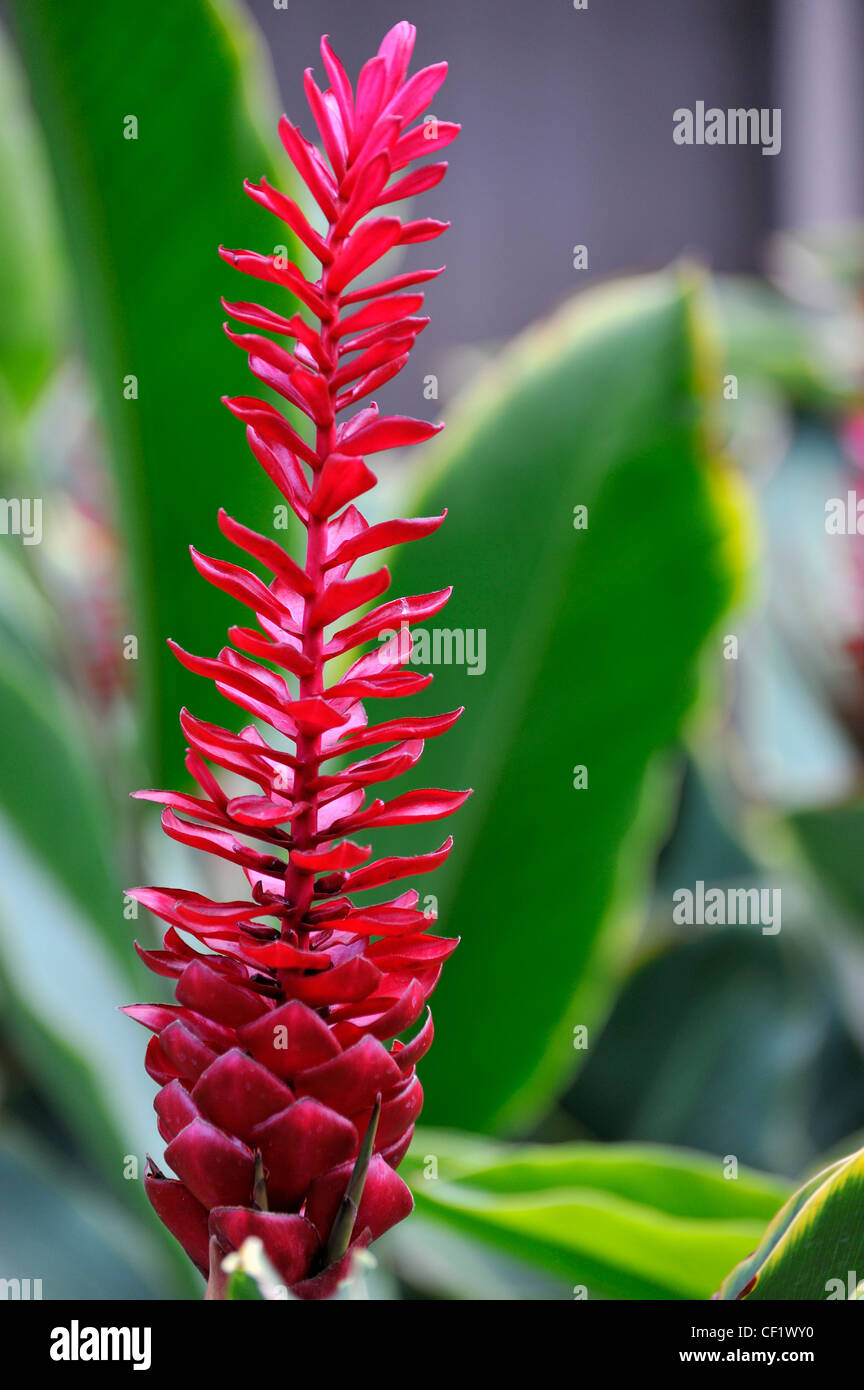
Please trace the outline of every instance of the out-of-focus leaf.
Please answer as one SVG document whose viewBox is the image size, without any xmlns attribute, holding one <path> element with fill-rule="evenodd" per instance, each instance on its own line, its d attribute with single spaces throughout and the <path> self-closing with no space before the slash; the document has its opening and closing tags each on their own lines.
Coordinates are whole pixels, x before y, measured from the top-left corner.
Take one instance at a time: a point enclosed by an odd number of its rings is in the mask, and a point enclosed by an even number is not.
<svg viewBox="0 0 864 1390">
<path fill-rule="evenodd" d="M 6 547 L 0 549 L 0 652 L 4 653 L 2 660 L 5 664 L 7 651 L 19 664 L 20 668 L 33 676 L 40 684 L 44 685 L 49 652 L 58 649 L 58 618 L 32 579 L 25 564 Z"/>
<path fill-rule="evenodd" d="M 783 1179 L 749 1170 L 741 1180 L 725 1178 L 721 1159 L 658 1145 L 601 1145 L 590 1143 L 510 1144 L 452 1131 L 423 1127 L 418 1132 L 405 1161 L 408 1171 L 420 1174 L 434 1155 L 439 1177 L 493 1193 L 543 1191 L 555 1188 L 583 1187 L 602 1191 L 666 1211 L 669 1215 L 716 1217 L 732 1216 L 757 1219 L 774 1212 L 788 1194 L 789 1184 Z"/>
<path fill-rule="evenodd" d="M 819 1301 L 854 1296 L 864 1258 L 864 1151 L 859 1151 L 808 1181 L 771 1223 L 757 1252 L 732 1272 L 720 1291 L 723 1299 Z"/>
<path fill-rule="evenodd" d="M 225 1297 L 227 1301 L 264 1301 L 264 1296 L 256 1280 L 243 1270 L 239 1269 L 230 1275 L 226 1288 Z"/>
<path fill-rule="evenodd" d="M 118 476 L 123 530 L 129 551 L 148 762 L 166 776 L 180 775 L 182 742 L 176 731 L 177 710 L 186 702 L 206 717 L 215 717 L 222 702 L 213 690 L 181 669 L 164 644 L 168 636 L 197 651 L 213 654 L 223 642 L 229 607 L 211 593 L 206 603 L 186 546 L 192 541 L 206 552 L 219 544 L 215 513 L 221 503 L 252 526 L 273 528 L 273 500 L 219 396 L 247 390 L 246 362 L 222 334 L 220 296 L 242 299 L 245 287 L 217 255 L 217 244 L 272 250 L 278 241 L 295 256 L 293 236 L 244 196 L 242 180 L 272 173 L 270 156 L 259 131 L 258 106 L 267 107 L 271 86 L 251 30 L 234 4 L 205 0 L 155 7 L 143 21 L 139 8 L 95 0 L 85 8 L 13 1 L 12 8 L 38 111 L 48 140 L 76 285 L 86 349 L 99 386 L 113 463 Z"/>
<path fill-rule="evenodd" d="M 714 283 L 725 351 L 725 368 L 742 382 L 765 382 L 799 404 L 835 406 L 861 400 L 861 387 L 849 365 L 833 357 L 825 340 L 806 316 L 779 292 L 763 281 L 725 276 Z"/>
<path fill-rule="evenodd" d="M 735 738 L 739 748 L 733 759 L 721 745 L 715 761 L 726 766 L 734 782 L 753 799 L 791 809 L 845 799 L 860 777 L 860 755 L 856 750 L 856 724 L 860 726 L 851 661 L 844 644 L 853 634 L 861 597 L 855 577 L 855 537 L 834 536 L 825 530 L 826 501 L 844 496 L 855 481 L 836 432 L 807 416 L 793 429 L 780 465 L 758 490 L 763 565 L 755 601 L 749 606 L 745 622 L 739 626 L 740 658 L 737 664 Z"/>
<path fill-rule="evenodd" d="M 0 391 L 8 404 L 23 412 L 32 404 L 57 358 L 65 327 L 56 218 L 44 150 L 38 127 L 28 106 L 24 80 L 5 35 L 0 30 L 0 182 L 4 191 L 0 204 L 0 302 L 4 307 L 0 323 Z"/>
<path fill-rule="evenodd" d="M 472 679 L 463 665 L 437 664 L 432 690 L 414 703 L 432 711 L 468 706 L 456 729 L 429 743 L 416 779 L 427 786 L 476 787 L 454 824 L 456 849 L 428 889 L 439 897 L 444 932 L 463 938 L 435 996 L 436 1044 L 423 1063 L 429 1118 L 477 1129 L 514 1123 L 541 1109 L 577 1060 L 571 1030 L 598 1018 L 635 921 L 635 909 L 669 809 L 668 782 L 658 755 L 667 749 L 696 697 L 698 653 L 732 595 L 740 545 L 736 486 L 727 471 L 705 458 L 701 391 L 708 374 L 696 341 L 694 289 L 674 276 L 659 276 L 591 292 L 516 343 L 454 412 L 440 452 L 430 454 L 431 485 L 413 503 L 415 513 L 451 509 L 444 527 L 423 545 L 402 547 L 394 559 L 395 592 L 422 593 L 452 582 L 456 588 L 443 620 L 447 639 L 484 630 L 486 671 Z M 387 850 L 412 853 L 404 835 L 385 839 Z M 588 789 L 574 790 L 574 768 L 588 768 Z M 574 529 L 576 506 L 588 507 L 588 529 Z"/>
<path fill-rule="evenodd" d="M 36 894 L 46 879 L 68 891 L 77 909 L 86 915 L 118 960 L 124 963 L 133 979 L 127 940 L 123 931 L 122 900 L 118 878 L 117 846 L 107 799 L 86 757 L 87 734 L 68 695 L 46 665 L 37 663 L 36 652 L 19 658 L 5 642 L 0 647 L 0 725 L 7 731 L 0 766 L 0 807 L 35 856 Z M 18 931 L 34 952 L 39 950 L 25 911 L 18 923 Z M 7 886 L 0 881 L 0 905 L 4 900 Z"/>
<path fill-rule="evenodd" d="M 141 1036 L 118 1010 L 120 1003 L 143 996 L 126 956 L 124 972 L 92 921 L 59 886 L 6 819 L 0 818 L 0 999 L 6 1039 L 110 1189 L 145 1223 L 157 1245 L 161 1244 L 176 1287 L 190 1291 L 200 1283 L 188 1261 L 151 1211 L 140 1180 L 146 1153 L 158 1140 L 151 1107 L 153 1088 L 141 1065 Z M 129 924 L 123 921 L 119 894 L 110 920 L 124 944 Z M 126 1178 L 132 1159 L 137 1165 L 138 1181 Z"/>
<path fill-rule="evenodd" d="M 852 801 L 800 810 L 792 814 L 788 820 L 796 840 L 810 868 L 840 906 L 860 924 L 864 924 L 864 812 L 864 799 L 858 798 Z"/>
<path fill-rule="evenodd" d="M 667 902 L 676 888 L 695 879 L 728 880 L 750 878 L 755 872 L 755 862 L 734 834 L 737 803 L 721 795 L 725 787 L 718 789 L 709 780 L 704 769 L 694 759 L 687 763 L 682 779 L 674 830 L 658 858 L 655 888 L 656 895 L 667 894 Z"/>
<path fill-rule="evenodd" d="M 851 222 L 778 232 L 771 239 L 767 250 L 771 276 L 786 294 L 803 304 L 820 309 L 837 310 L 847 309 L 860 314 L 860 293 L 864 272 L 864 229 L 859 223 Z"/>
<path fill-rule="evenodd" d="M 796 1173 L 864 1121 L 860 1082 L 861 1056 L 845 1025 L 828 964 L 785 917 L 779 936 L 763 936 L 758 927 L 676 928 L 695 937 L 665 950 L 654 948 L 633 972 L 601 1034 L 588 1049 L 585 1064 L 566 1098 L 566 1109 L 599 1138 L 689 1145 L 781 1172 Z"/>
<path fill-rule="evenodd" d="M 381 1263 L 394 1270 L 404 1285 L 431 1298 L 465 1299 L 473 1301 L 542 1301 L 571 1300 L 572 1290 L 546 1271 L 523 1261 L 435 1219 L 426 1217 L 415 1211 L 411 1218 L 393 1228 L 376 1247 Z"/>
<path fill-rule="evenodd" d="M 157 1239 L 116 1202 L 60 1169 L 56 1161 L 49 1163 L 26 1135 L 4 1128 L 0 1141 L 0 1279 L 30 1281 L 29 1286 L 18 1285 L 21 1297 L 51 1299 L 103 1299 L 134 1300 L 182 1297 L 183 1292 Z"/>
<path fill-rule="evenodd" d="M 789 1190 L 782 1182 L 753 1172 L 740 1172 L 736 1180 L 724 1178 L 721 1160 L 649 1146 L 535 1145 L 501 1146 L 450 1132 L 421 1130 L 402 1170 L 413 1189 L 419 1213 L 558 1275 L 568 1289 L 583 1285 L 592 1297 L 632 1299 L 708 1298 L 723 1277 L 723 1260 L 728 1249 L 751 1250 L 762 1220 L 774 1213 Z"/>
</svg>

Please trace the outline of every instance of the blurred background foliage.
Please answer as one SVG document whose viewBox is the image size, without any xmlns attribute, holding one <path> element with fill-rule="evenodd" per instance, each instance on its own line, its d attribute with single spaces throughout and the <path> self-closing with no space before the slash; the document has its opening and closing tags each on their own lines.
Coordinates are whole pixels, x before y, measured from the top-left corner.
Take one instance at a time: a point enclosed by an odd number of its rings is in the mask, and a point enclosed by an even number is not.
<svg viewBox="0 0 864 1390">
<path fill-rule="evenodd" d="M 448 524 L 430 541 L 393 558 L 395 587 L 409 593 L 455 583 L 448 626 L 486 632 L 486 671 L 473 680 L 464 665 L 437 666 L 429 709 L 468 708 L 456 730 L 426 747 L 425 782 L 477 788 L 458 823 L 456 852 L 432 885 L 446 933 L 463 937 L 435 998 L 437 1040 L 423 1067 L 427 1111 L 404 1170 L 417 1195 L 417 1214 L 380 1244 L 373 1297 L 524 1298 L 705 1298 L 752 1249 L 797 1179 L 854 1147 L 864 1126 L 864 785 L 864 542 L 825 531 L 825 501 L 854 490 L 864 463 L 864 232 L 847 227 L 773 239 L 764 277 L 704 276 L 691 268 L 627 278 L 577 295 L 471 373 L 458 400 L 442 402 L 449 428 L 417 465 L 386 469 L 369 518 L 449 507 Z M 164 637 L 215 652 L 231 619 L 231 602 L 201 589 L 186 544 L 211 545 L 220 503 L 247 523 L 272 530 L 274 500 L 217 397 L 244 389 L 241 361 L 219 331 L 218 299 L 239 294 L 216 244 L 262 246 L 273 230 L 241 193 L 243 176 L 292 180 L 274 144 L 275 89 L 261 37 L 235 4 L 198 0 L 157 10 L 151 24 L 102 0 L 81 9 L 11 0 L 1 46 L 0 493 L 43 500 L 42 544 L 0 540 L 0 1173 L 0 1277 L 42 1278 L 45 1297 L 199 1297 L 200 1283 L 146 1206 L 138 1177 L 156 1138 L 141 1038 L 116 1007 L 159 986 L 138 967 L 131 939 L 155 942 L 155 924 L 134 918 L 122 886 L 143 880 L 222 889 L 126 797 L 144 779 L 183 781 L 179 705 L 215 718 L 213 695 L 168 658 Z M 695 884 L 782 889 L 782 932 L 674 925 L 671 894 Z M 399 852 L 431 847 L 403 832 Z"/>
</svg>

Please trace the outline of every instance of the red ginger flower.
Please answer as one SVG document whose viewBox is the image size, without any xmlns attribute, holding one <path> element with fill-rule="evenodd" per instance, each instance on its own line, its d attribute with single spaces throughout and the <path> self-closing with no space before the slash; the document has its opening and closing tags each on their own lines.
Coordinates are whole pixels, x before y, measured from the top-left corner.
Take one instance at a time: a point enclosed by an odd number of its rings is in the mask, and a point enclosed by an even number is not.
<svg viewBox="0 0 864 1390">
<path fill-rule="evenodd" d="M 186 668 L 213 679 L 222 695 L 283 736 L 293 750 L 271 746 L 253 724 L 236 734 L 182 712 L 188 767 L 202 795 L 147 791 L 137 795 L 164 804 L 162 827 L 171 838 L 236 864 L 251 890 L 237 901 L 217 902 L 185 889 L 145 888 L 133 894 L 168 925 L 162 951 L 138 950 L 153 972 L 175 980 L 176 1005 L 135 1005 L 126 1011 L 153 1031 L 145 1066 L 161 1088 L 154 1103 L 174 1180 L 148 1162 L 145 1186 L 155 1210 L 220 1295 L 222 1257 L 254 1234 L 286 1284 L 301 1298 L 327 1298 L 344 1275 L 353 1249 L 377 1237 L 411 1211 L 412 1197 L 395 1170 L 407 1150 L 423 1097 L 415 1066 L 433 1040 L 427 1001 L 456 942 L 429 935 L 413 888 L 374 906 L 356 906 L 350 896 L 432 870 L 448 856 L 451 840 L 432 853 L 367 862 L 373 850 L 352 837 L 371 829 L 439 819 L 458 809 L 468 793 L 432 789 L 367 800 L 367 790 L 415 766 L 427 738 L 442 734 L 462 713 L 396 718 L 369 727 L 362 699 L 409 695 L 432 679 L 404 669 L 411 653 L 403 628 L 438 613 L 450 590 L 384 602 L 345 626 L 348 613 L 379 598 L 389 585 L 387 568 L 349 579 L 356 560 L 435 531 L 444 516 L 369 524 L 352 503 L 376 483 L 364 455 L 426 439 L 441 426 L 380 413 L 373 402 L 345 421 L 338 418 L 401 370 L 425 319 L 416 286 L 441 272 L 413 270 L 362 288 L 348 288 L 390 248 L 439 236 L 447 224 L 370 215 L 375 209 L 438 184 L 447 165 L 431 163 L 390 182 L 391 176 L 453 140 L 459 127 L 439 121 L 414 124 L 446 77 L 444 62 L 406 77 L 416 30 L 400 22 L 360 72 L 356 94 L 325 37 L 320 48 L 331 87 L 322 93 L 307 70 L 306 91 L 327 159 L 283 117 L 281 141 L 326 220 L 326 232 L 315 231 L 297 204 L 264 181 L 245 190 L 290 227 L 322 265 L 317 282 L 277 256 L 220 250 L 229 265 L 289 289 L 317 323 L 242 301 L 224 307 L 252 332 L 226 332 L 247 353 L 253 374 L 311 419 L 313 446 L 272 405 L 248 396 L 225 401 L 245 424 L 251 451 L 307 529 L 303 568 L 279 545 L 219 512 L 221 532 L 274 574 L 269 585 L 244 568 L 191 551 L 201 575 L 251 608 L 260 627 L 232 627 L 229 647 L 212 660 L 172 648 Z M 398 626 L 403 639 L 365 652 L 330 685 L 326 664 Z M 261 790 L 233 797 L 223 789 L 208 763 L 248 780 Z M 294 340 L 291 352 L 268 335 Z M 396 1037 L 419 1024 L 409 1043 Z"/>
</svg>

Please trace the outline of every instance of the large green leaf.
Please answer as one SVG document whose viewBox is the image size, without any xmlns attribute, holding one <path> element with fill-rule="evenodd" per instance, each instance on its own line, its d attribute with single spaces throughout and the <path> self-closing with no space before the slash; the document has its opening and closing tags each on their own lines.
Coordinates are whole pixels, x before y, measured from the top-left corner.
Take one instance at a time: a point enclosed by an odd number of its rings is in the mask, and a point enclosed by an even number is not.
<svg viewBox="0 0 864 1390">
<path fill-rule="evenodd" d="M 425 709 L 468 708 L 453 732 L 428 744 L 421 768 L 424 785 L 476 788 L 454 825 L 456 851 L 428 889 L 439 896 L 444 931 L 464 938 L 435 995 L 436 1043 L 423 1065 L 429 1119 L 477 1129 L 520 1121 L 544 1104 L 577 1059 L 571 1030 L 597 1021 L 635 920 L 635 909 L 669 811 L 668 783 L 659 754 L 668 748 L 697 694 L 698 653 L 733 593 L 738 541 L 731 476 L 705 456 L 700 388 L 709 380 L 696 344 L 694 289 L 671 274 L 592 291 L 516 343 L 453 413 L 440 453 L 430 455 L 431 486 L 412 503 L 415 513 L 450 508 L 446 524 L 424 545 L 404 547 L 394 562 L 396 592 L 421 593 L 451 582 L 456 588 L 444 620 L 448 629 L 486 629 L 486 672 L 473 678 L 457 665 L 438 665 Z M 588 766 L 588 789 L 573 789 L 574 766 Z M 588 529 L 574 529 L 574 506 L 588 506 Z M 386 846 L 407 853 L 405 832 Z"/>
<path fill-rule="evenodd" d="M 632 1299 L 709 1298 L 722 1278 L 726 1251 L 751 1251 L 764 1221 L 781 1204 L 788 1190 L 780 1181 L 744 1170 L 734 1179 L 724 1177 L 721 1160 L 652 1146 L 602 1146 L 582 1144 L 505 1146 L 446 1131 L 420 1131 L 402 1169 L 414 1192 L 419 1214 L 555 1274 L 562 1280 L 562 1298 L 581 1284 L 592 1297 Z"/>
<path fill-rule="evenodd" d="M 822 1301 L 832 1298 L 854 1297 L 864 1260 L 864 1149 L 835 1164 L 809 1180 L 772 1221 L 757 1251 L 731 1273 L 720 1291 L 723 1299 Z"/>
<path fill-rule="evenodd" d="M 219 397 L 246 390 L 244 360 L 221 334 L 219 297 L 243 298 L 239 278 L 217 256 L 217 245 L 294 248 L 290 234 L 243 195 L 242 178 L 272 174 L 270 154 L 259 133 L 257 105 L 268 106 L 270 85 L 251 32 L 234 5 L 207 0 L 155 7 L 143 19 L 139 8 L 97 0 L 85 7 L 13 0 L 12 8 L 39 115 L 47 134 L 75 278 L 84 343 L 98 382 L 114 465 L 119 478 L 123 528 L 128 549 L 143 712 L 163 769 L 178 774 L 183 744 L 176 732 L 177 711 L 185 701 L 212 718 L 220 698 L 181 669 L 164 646 L 167 636 L 210 655 L 222 644 L 229 607 L 211 593 L 203 603 L 202 585 L 188 558 L 189 541 L 207 551 L 217 540 L 216 513 L 220 503 L 252 525 L 273 525 L 272 499 Z M 129 375 L 137 377 L 138 399 L 124 398 L 124 382 Z M 138 139 L 125 138 L 135 117 Z"/>
</svg>

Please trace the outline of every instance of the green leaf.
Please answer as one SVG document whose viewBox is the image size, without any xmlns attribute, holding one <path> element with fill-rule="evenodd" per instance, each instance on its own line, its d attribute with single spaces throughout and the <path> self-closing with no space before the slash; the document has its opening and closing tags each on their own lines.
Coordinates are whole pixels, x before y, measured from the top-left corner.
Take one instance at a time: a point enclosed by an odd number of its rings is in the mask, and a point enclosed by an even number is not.
<svg viewBox="0 0 864 1390">
<path fill-rule="evenodd" d="M 56 215 L 40 132 L 27 103 L 25 84 L 13 52 L 0 30 L 0 179 L 4 192 L 0 205 L 0 302 L 4 307 L 0 326 L 0 381 L 5 402 L 21 413 L 33 403 L 57 358 L 65 330 L 61 285 L 62 281 Z"/>
<path fill-rule="evenodd" d="M 845 1166 L 847 1160 L 843 1159 L 815 1175 L 792 1195 L 769 1224 L 756 1250 L 740 1263 L 724 1282 L 721 1289 L 721 1295 L 724 1300 L 738 1299 L 766 1259 L 792 1224 L 796 1217 L 808 1200 L 824 1182 L 827 1175 Z"/>
<path fill-rule="evenodd" d="M 6 739 L 0 767 L 0 809 L 38 859 L 38 884 L 45 878 L 69 893 L 76 908 L 87 916 L 118 962 L 125 966 L 130 980 L 135 978 L 129 954 L 128 934 L 123 931 L 123 901 L 117 877 L 118 865 L 117 841 L 107 797 L 86 757 L 88 733 L 69 694 L 35 650 L 16 653 L 6 638 L 0 640 L 0 723 L 15 734 Z M 0 903 L 6 886 L 0 885 Z"/>
<path fill-rule="evenodd" d="M 412 1188 L 420 1215 L 556 1274 L 567 1291 L 585 1285 L 591 1297 L 632 1299 L 709 1298 L 720 1282 L 727 1250 L 750 1251 L 765 1218 L 776 1210 L 788 1191 L 780 1181 L 744 1170 L 735 1180 L 724 1178 L 721 1160 L 653 1146 L 601 1146 L 582 1144 L 505 1146 L 448 1131 L 420 1131 L 401 1170 Z"/>
<path fill-rule="evenodd" d="M 450 508 L 445 526 L 423 545 L 403 547 L 393 560 L 396 593 L 423 593 L 452 582 L 455 592 L 443 618 L 447 630 L 486 630 L 486 673 L 472 678 L 463 666 L 436 664 L 434 685 L 413 704 L 431 711 L 468 707 L 454 731 L 429 742 L 416 780 L 427 786 L 474 786 L 475 794 L 453 822 L 456 850 L 426 890 L 438 896 L 444 934 L 463 938 L 435 994 L 436 1043 L 423 1065 L 429 1119 L 476 1129 L 521 1122 L 542 1108 L 577 1061 L 571 1030 L 599 1018 L 636 923 L 636 907 L 669 812 L 668 768 L 662 759 L 697 696 L 699 651 L 733 594 L 740 548 L 732 476 L 705 457 L 700 390 L 708 369 L 698 346 L 693 287 L 666 274 L 589 292 L 545 325 L 524 335 L 454 412 L 440 451 L 429 455 L 430 486 L 411 506 L 416 514 Z M 412 852 L 404 834 L 384 840 L 387 851 Z M 588 506 L 588 530 L 573 529 L 576 505 Z M 574 790 L 573 768 L 588 767 L 588 789 Z"/>
<path fill-rule="evenodd" d="M 737 1155 L 743 1163 L 794 1174 L 814 1162 L 821 1148 L 846 1134 L 859 1115 L 860 1057 L 837 1009 L 835 981 L 815 943 L 810 919 L 796 929 L 785 891 L 782 930 L 778 936 L 764 936 L 758 927 L 682 928 L 670 944 L 655 943 L 638 961 L 567 1096 L 565 1106 L 583 1130 L 605 1140 L 645 1140 Z M 665 899 L 665 925 L 668 932 L 672 889 Z M 744 886 L 763 879 L 739 877 L 729 881 Z M 706 869 L 704 881 L 717 883 Z"/>
<path fill-rule="evenodd" d="M 798 307 L 771 286 L 760 280 L 728 276 L 715 281 L 717 304 L 725 351 L 726 369 L 745 381 L 767 383 L 797 403 L 820 406 L 848 405 L 860 400 L 861 392 L 860 382 L 835 351 L 833 358 L 826 353 L 824 342 Z"/>
<path fill-rule="evenodd" d="M 224 705 L 213 689 L 181 668 L 164 645 L 169 636 L 195 651 L 212 654 L 222 645 L 232 602 L 207 590 L 187 555 L 190 541 L 209 553 L 219 540 L 215 516 L 220 503 L 257 528 L 273 526 L 272 498 L 246 448 L 242 430 L 221 405 L 220 395 L 247 391 L 246 362 L 221 331 L 220 297 L 244 298 L 240 277 L 217 257 L 218 244 L 271 250 L 278 241 L 295 256 L 293 236 L 243 194 L 243 179 L 273 174 L 270 153 L 259 133 L 259 107 L 272 109 L 270 77 L 248 24 L 234 5 L 201 0 L 154 8 L 143 22 L 140 9 L 100 0 L 80 9 L 13 0 L 12 7 L 40 118 L 48 139 L 89 360 L 98 382 L 129 550 L 147 756 L 152 767 L 169 777 L 181 775 L 183 744 L 175 723 L 184 702 L 209 719 Z M 137 378 L 137 399 L 123 397 L 131 376 Z M 137 139 L 128 138 L 131 117 L 137 121 Z"/>
<path fill-rule="evenodd" d="M 231 1274 L 226 1285 L 225 1298 L 230 1301 L 263 1301 L 264 1297 L 256 1280 L 242 1269 L 238 1269 Z"/>
<path fill-rule="evenodd" d="M 864 861 L 860 850 L 864 839 L 864 799 L 858 798 L 851 801 L 799 810 L 789 816 L 788 821 L 797 845 L 811 870 L 829 891 L 836 902 L 860 924 L 864 924 Z"/>
<path fill-rule="evenodd" d="M 379 1248 L 382 1265 L 394 1270 L 404 1285 L 428 1298 L 479 1301 L 552 1301 L 572 1298 L 572 1291 L 546 1271 L 523 1261 L 435 1219 L 428 1219 L 415 1211 L 410 1220 L 401 1223 L 385 1235 Z"/>
<path fill-rule="evenodd" d="M 864 1149 L 811 1178 L 791 1199 L 770 1225 L 756 1253 L 731 1272 L 720 1292 L 724 1299 L 819 1301 L 857 1296 L 858 1273 L 864 1265 Z"/>
</svg>

